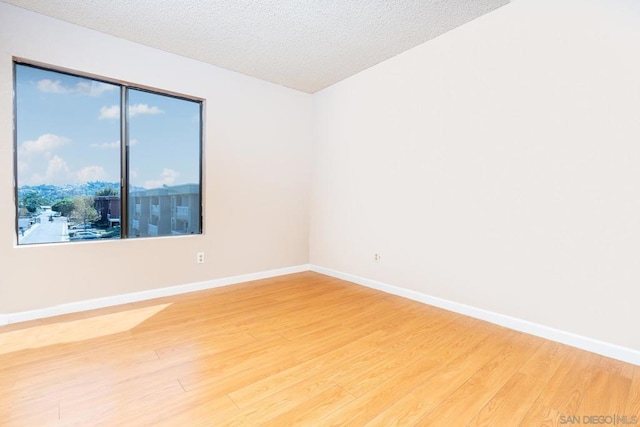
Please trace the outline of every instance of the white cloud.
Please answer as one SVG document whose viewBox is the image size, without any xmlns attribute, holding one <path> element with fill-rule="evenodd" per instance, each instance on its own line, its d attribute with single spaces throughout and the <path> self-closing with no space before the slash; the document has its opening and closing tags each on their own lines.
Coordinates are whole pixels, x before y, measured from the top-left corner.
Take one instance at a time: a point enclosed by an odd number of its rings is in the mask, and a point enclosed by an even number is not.
<svg viewBox="0 0 640 427">
<path fill-rule="evenodd" d="M 76 92 L 81 94 L 86 95 L 93 97 L 99 97 L 102 93 L 114 90 L 118 87 L 116 86 L 99 82 L 94 82 L 84 81 L 80 82 L 76 85 Z"/>
<path fill-rule="evenodd" d="M 136 115 L 147 114 L 151 115 L 160 114 L 165 113 L 156 106 L 151 106 L 151 107 L 146 104 L 134 104 L 129 107 L 129 115 L 132 117 Z"/>
<path fill-rule="evenodd" d="M 115 90 L 118 86 L 92 81 L 80 81 L 74 86 L 64 86 L 60 80 L 43 79 L 36 83 L 37 87 L 41 92 L 63 94 L 75 94 L 96 97 L 100 96 L 103 93 L 108 91 Z"/>
<path fill-rule="evenodd" d="M 48 79 L 44 79 L 37 82 L 37 87 L 40 91 L 48 93 L 59 93 L 61 94 L 68 93 L 68 88 L 65 88 L 59 80 L 55 81 Z"/>
<path fill-rule="evenodd" d="M 161 187 L 164 185 L 174 185 L 176 178 L 181 174 L 178 172 L 168 168 L 164 168 L 159 180 L 149 180 L 145 182 L 143 186 L 146 188 L 156 188 Z"/>
<path fill-rule="evenodd" d="M 90 145 L 92 148 L 105 149 L 116 149 L 120 148 L 120 140 L 116 140 L 118 141 L 111 142 L 97 143 L 93 143 Z M 129 146 L 133 146 L 137 144 L 137 139 L 133 139 L 129 141 Z"/>
<path fill-rule="evenodd" d="M 35 173 L 29 178 L 28 183 L 30 185 L 36 185 L 45 184 L 43 183 L 50 184 L 46 181 L 45 177 L 40 174 L 36 173 Z"/>
<path fill-rule="evenodd" d="M 57 176 L 63 173 L 65 174 L 69 172 L 69 168 L 65 160 L 60 157 L 56 155 L 49 160 L 46 174 L 47 178 L 52 178 Z"/>
<path fill-rule="evenodd" d="M 118 140 L 113 142 L 97 143 L 92 143 L 91 146 L 92 148 L 107 149 L 115 149 L 120 147 L 120 141 Z"/>
<path fill-rule="evenodd" d="M 90 181 L 105 180 L 107 176 L 105 169 L 101 166 L 94 165 L 86 166 L 77 171 L 72 171 L 66 161 L 58 155 L 53 155 L 48 161 L 44 174 L 39 173 L 35 173 L 31 175 L 28 181 L 30 185 L 38 185 L 42 184 L 55 185 L 60 185 L 67 184 L 71 182 L 85 183 Z"/>
<path fill-rule="evenodd" d="M 135 104 L 128 107 L 130 117 L 133 117 L 137 115 L 153 115 L 162 114 L 165 112 L 156 106 L 150 106 L 146 104 Z M 118 119 L 120 116 L 120 107 L 117 105 L 113 105 L 109 107 L 103 106 L 100 111 L 99 119 Z"/>
<path fill-rule="evenodd" d="M 48 160 L 46 171 L 44 175 L 35 172 L 30 178 L 30 183 L 33 185 L 46 184 L 57 185 L 65 183 L 68 181 L 69 173 L 69 167 L 65 160 L 59 156 L 55 155 Z"/>
<path fill-rule="evenodd" d="M 28 162 L 20 161 L 18 161 L 18 172 L 23 173 L 21 172 L 25 172 L 29 169 L 29 165 Z"/>
<path fill-rule="evenodd" d="M 76 173 L 76 177 L 78 182 L 82 183 L 86 182 L 104 180 L 106 174 L 104 168 L 96 165 L 88 166 L 83 168 Z"/>
<path fill-rule="evenodd" d="M 120 107 L 117 105 L 113 105 L 109 107 L 103 106 L 100 110 L 99 120 L 100 119 L 118 119 L 120 116 Z"/>
<path fill-rule="evenodd" d="M 21 155 L 28 155 L 36 153 L 45 153 L 59 147 L 71 143 L 70 139 L 52 134 L 44 134 L 34 141 L 24 141 L 20 144 L 19 151 Z"/>
</svg>

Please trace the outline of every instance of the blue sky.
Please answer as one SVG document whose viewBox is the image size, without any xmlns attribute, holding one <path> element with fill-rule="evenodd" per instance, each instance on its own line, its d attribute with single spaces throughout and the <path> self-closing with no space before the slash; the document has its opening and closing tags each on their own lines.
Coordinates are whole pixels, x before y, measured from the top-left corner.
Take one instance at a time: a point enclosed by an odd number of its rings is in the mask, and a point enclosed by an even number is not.
<svg viewBox="0 0 640 427">
<path fill-rule="evenodd" d="M 120 181 L 120 86 L 113 85 L 26 66 L 17 65 L 16 72 L 18 174 L 18 186 L 46 184 L 58 185 L 83 183 L 96 180 L 115 182 Z M 129 89 L 130 183 L 136 186 L 149 188 L 199 182 L 199 127 L 200 107 L 198 103 L 161 95 Z"/>
</svg>

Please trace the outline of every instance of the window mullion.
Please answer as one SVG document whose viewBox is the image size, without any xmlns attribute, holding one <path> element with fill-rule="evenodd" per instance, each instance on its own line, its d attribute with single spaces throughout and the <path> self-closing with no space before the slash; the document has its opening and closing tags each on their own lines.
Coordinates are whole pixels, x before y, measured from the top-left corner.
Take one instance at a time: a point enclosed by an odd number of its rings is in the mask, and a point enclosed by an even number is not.
<svg viewBox="0 0 640 427">
<path fill-rule="evenodd" d="M 129 161 L 129 131 L 127 110 L 128 100 L 128 90 L 126 86 L 121 86 L 120 114 L 121 134 L 121 164 L 120 213 L 121 238 L 125 238 L 129 237 Z"/>
</svg>

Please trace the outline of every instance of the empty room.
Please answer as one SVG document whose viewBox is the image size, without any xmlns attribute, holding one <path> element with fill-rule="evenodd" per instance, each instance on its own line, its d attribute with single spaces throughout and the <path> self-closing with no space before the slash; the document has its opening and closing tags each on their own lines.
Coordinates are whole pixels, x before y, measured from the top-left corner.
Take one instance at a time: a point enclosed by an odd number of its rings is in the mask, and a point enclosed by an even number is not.
<svg viewBox="0 0 640 427">
<path fill-rule="evenodd" d="M 0 409 L 0 426 L 476 426 L 640 425 L 640 6 L 638 0 L 543 0 L 169 1 L 0 0 Z"/>
</svg>

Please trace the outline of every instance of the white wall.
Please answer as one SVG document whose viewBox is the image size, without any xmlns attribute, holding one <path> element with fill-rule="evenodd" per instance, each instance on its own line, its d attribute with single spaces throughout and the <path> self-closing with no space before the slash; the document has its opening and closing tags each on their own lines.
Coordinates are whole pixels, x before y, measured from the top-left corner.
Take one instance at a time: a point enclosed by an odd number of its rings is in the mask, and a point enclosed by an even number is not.
<svg viewBox="0 0 640 427">
<path fill-rule="evenodd" d="M 310 235 L 312 264 L 447 299 L 634 349 L 640 350 L 640 331 L 637 318 L 640 292 L 640 3 L 630 0 L 519 0 L 314 95 L 314 177 Z M 373 252 L 381 253 L 381 262 L 373 263 Z"/>
<path fill-rule="evenodd" d="M 12 313 L 60 304 L 303 264 L 314 264 L 640 350 L 636 314 L 640 298 L 640 11 L 635 0 L 519 0 L 451 32 L 311 96 L 35 14 L 0 2 L 0 159 L 0 253 L 0 313 Z M 14 233 L 12 127 L 12 56 L 207 99 L 206 132 L 205 235 L 188 237 L 17 247 Z M 195 265 L 196 251 L 206 251 L 207 264 Z M 374 251 L 382 254 L 382 262 L 372 263 Z"/>
<path fill-rule="evenodd" d="M 0 169 L 0 295 L 0 313 L 10 313 L 53 306 L 64 303 L 195 282 L 304 264 L 308 262 L 308 238 L 310 179 L 311 96 L 252 78 L 102 34 L 17 8 L 0 2 Z M 206 99 L 205 182 L 205 234 L 200 236 L 16 247 L 13 203 L 12 56 Z M 204 265 L 195 265 L 196 251 L 205 251 L 207 260 Z"/>
</svg>

